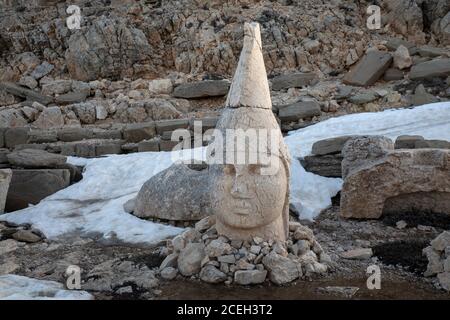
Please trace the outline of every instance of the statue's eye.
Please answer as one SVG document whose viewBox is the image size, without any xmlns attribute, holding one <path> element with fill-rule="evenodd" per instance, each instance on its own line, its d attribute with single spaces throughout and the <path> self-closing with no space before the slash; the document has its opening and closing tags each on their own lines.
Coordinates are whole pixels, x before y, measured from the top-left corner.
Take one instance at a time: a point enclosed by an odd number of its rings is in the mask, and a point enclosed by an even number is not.
<svg viewBox="0 0 450 320">
<path fill-rule="evenodd" d="M 236 173 L 235 166 L 231 164 L 226 164 L 225 166 L 224 164 L 223 172 L 227 175 L 235 175 Z"/>
</svg>

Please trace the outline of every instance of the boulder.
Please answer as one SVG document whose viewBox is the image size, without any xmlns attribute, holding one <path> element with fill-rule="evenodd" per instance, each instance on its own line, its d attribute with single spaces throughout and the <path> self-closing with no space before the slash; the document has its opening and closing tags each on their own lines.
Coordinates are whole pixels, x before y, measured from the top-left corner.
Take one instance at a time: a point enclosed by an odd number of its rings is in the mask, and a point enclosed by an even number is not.
<svg viewBox="0 0 450 320">
<path fill-rule="evenodd" d="M 328 177 L 342 177 L 342 168 L 341 170 L 342 159 L 343 159 L 341 154 L 331 154 L 333 155 L 313 156 L 307 156 L 300 160 L 301 163 L 305 170 L 321 176 Z"/>
<path fill-rule="evenodd" d="M 22 149 L 24 150 L 14 151 L 8 154 L 7 157 L 10 164 L 17 167 L 28 168 L 54 168 L 60 165 L 65 164 L 67 159 L 65 156 L 51 153 L 47 152 L 43 150 L 31 149 Z"/>
<path fill-rule="evenodd" d="M 64 126 L 64 116 L 63 116 L 59 107 L 55 106 L 56 107 L 51 107 L 45 108 L 35 121 L 34 121 L 32 125 L 37 128 L 42 129 L 60 128 Z"/>
<path fill-rule="evenodd" d="M 201 262 L 206 256 L 204 249 L 205 249 L 204 245 L 200 243 L 188 243 L 184 249 L 180 253 L 178 257 L 178 268 L 180 272 L 183 276 L 191 276 L 200 272 L 201 268 Z"/>
<path fill-rule="evenodd" d="M 0 169 L 0 214 L 4 213 L 5 205 L 8 192 L 12 175 L 12 171 L 9 169 Z"/>
<path fill-rule="evenodd" d="M 28 207 L 29 204 L 36 204 L 46 197 L 56 192 L 69 186 L 70 182 L 70 171 L 66 169 L 31 169 L 27 170 L 12 170 L 12 177 L 6 201 L 6 211 L 9 212 L 14 211 Z"/>
<path fill-rule="evenodd" d="M 281 75 L 275 77 L 271 80 L 272 86 L 272 90 L 278 91 L 284 89 L 302 87 L 312 84 L 318 80 L 316 73 L 294 73 L 292 74 Z"/>
<path fill-rule="evenodd" d="M 340 136 L 338 137 L 320 140 L 316 142 L 312 145 L 312 152 L 310 152 L 314 155 L 325 155 L 332 154 L 341 153 L 342 150 L 346 142 L 352 138 L 355 138 L 355 136 Z"/>
<path fill-rule="evenodd" d="M 267 270 L 239 270 L 235 272 L 234 277 L 234 282 L 241 285 L 245 285 L 260 284 L 264 282 L 266 278 L 267 274 Z"/>
<path fill-rule="evenodd" d="M 199 220 L 210 214 L 210 203 L 208 195 L 209 185 L 208 169 L 199 171 L 190 169 L 189 167 L 183 164 L 175 164 L 154 176 L 143 185 L 137 196 L 135 209 L 133 214 L 142 218 L 157 218 L 169 220 L 175 220 L 190 221 Z"/>
<path fill-rule="evenodd" d="M 231 83 L 227 80 L 207 80 L 204 81 L 189 83 L 182 84 L 176 87 L 173 92 L 173 96 L 179 98 L 200 98 L 209 97 L 222 96 L 226 95 L 228 91 Z"/>
<path fill-rule="evenodd" d="M 34 91 L 20 86 L 10 82 L 2 82 L 4 83 L 0 83 L 0 89 L 2 89 L 11 94 L 24 98 L 29 101 L 38 102 L 44 105 L 47 105 L 53 101 L 52 97 L 45 96 Z"/>
<path fill-rule="evenodd" d="M 263 258 L 262 262 L 264 266 L 269 272 L 269 279 L 274 283 L 280 285 L 288 283 L 293 281 L 302 276 L 302 272 L 301 265 L 292 260 L 288 258 L 278 254 L 273 251 Z"/>
<path fill-rule="evenodd" d="M 420 63 L 412 67 L 409 77 L 411 80 L 430 79 L 438 77 L 446 77 L 450 75 L 450 58 L 445 59 L 437 59 Z"/>
<path fill-rule="evenodd" d="M 278 115 L 279 119 L 283 122 L 291 122 L 306 118 L 310 118 L 314 116 L 321 116 L 321 111 L 319 103 L 316 101 L 301 101 L 290 105 L 284 106 L 279 108 Z"/>
<path fill-rule="evenodd" d="M 361 86 L 366 86 L 373 85 L 385 72 L 389 67 L 392 61 L 392 55 L 389 53 L 383 52 L 376 50 L 372 50 L 367 53 L 357 64 L 352 70 L 347 73 L 343 80 L 344 83 L 352 85 Z"/>
<path fill-rule="evenodd" d="M 138 142 L 149 139 L 153 138 L 156 134 L 156 130 L 155 123 L 153 122 L 149 122 L 147 123 L 143 123 L 131 124 L 127 125 L 123 131 L 123 135 L 125 140 L 128 142 Z"/>
<path fill-rule="evenodd" d="M 398 69 L 402 70 L 408 68 L 412 65 L 412 59 L 407 48 L 405 46 L 401 45 L 400 45 L 394 53 L 393 56 L 393 66 Z"/>
<path fill-rule="evenodd" d="M 450 171 L 448 166 L 450 159 L 450 150 L 440 149 L 407 149 L 393 150 L 393 142 L 386 138 L 363 137 L 348 141 L 343 150 L 343 161 L 342 165 L 344 181 L 341 193 L 340 210 L 341 216 L 348 218 L 356 218 L 375 219 L 380 217 L 384 212 L 389 211 L 389 207 L 404 208 L 411 210 L 427 210 L 435 212 L 450 212 Z M 441 201 L 429 201 L 424 199 L 432 199 L 437 192 Z"/>
<path fill-rule="evenodd" d="M 201 280 L 205 282 L 215 284 L 223 282 L 227 280 L 227 275 L 212 265 L 205 265 L 207 266 L 203 267 L 199 275 Z"/>
</svg>

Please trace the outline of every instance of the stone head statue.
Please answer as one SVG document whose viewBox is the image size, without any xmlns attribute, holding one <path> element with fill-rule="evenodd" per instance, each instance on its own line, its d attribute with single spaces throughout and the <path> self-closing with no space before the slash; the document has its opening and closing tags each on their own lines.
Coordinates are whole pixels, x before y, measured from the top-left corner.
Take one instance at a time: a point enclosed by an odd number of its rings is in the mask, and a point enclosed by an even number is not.
<svg viewBox="0 0 450 320">
<path fill-rule="evenodd" d="M 226 236 L 231 239 L 247 240 L 253 237 L 260 237 L 266 240 L 286 240 L 288 233 L 290 157 L 279 126 L 273 114 L 268 82 L 262 54 L 259 24 L 254 23 L 244 25 L 244 44 L 239 61 L 227 99 L 225 107 L 216 127 L 223 139 L 218 142 L 223 152 L 222 161 L 210 164 L 211 190 L 211 208 L 216 217 L 216 226 L 218 233 Z"/>
</svg>

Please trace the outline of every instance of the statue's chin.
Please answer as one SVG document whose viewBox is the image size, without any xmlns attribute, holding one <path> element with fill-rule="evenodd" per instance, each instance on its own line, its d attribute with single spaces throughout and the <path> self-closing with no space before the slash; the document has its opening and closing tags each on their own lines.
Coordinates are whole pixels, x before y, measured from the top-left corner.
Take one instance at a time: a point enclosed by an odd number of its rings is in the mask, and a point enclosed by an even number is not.
<svg viewBox="0 0 450 320">
<path fill-rule="evenodd" d="M 217 218 L 222 224 L 230 228 L 243 229 L 254 229 L 263 227 L 270 224 L 276 220 L 280 216 L 278 215 L 270 219 L 266 219 L 262 220 L 260 219 L 256 221 L 242 221 L 242 217 L 247 216 L 244 214 L 239 212 L 233 213 L 228 212 L 223 215 L 218 215 Z"/>
</svg>

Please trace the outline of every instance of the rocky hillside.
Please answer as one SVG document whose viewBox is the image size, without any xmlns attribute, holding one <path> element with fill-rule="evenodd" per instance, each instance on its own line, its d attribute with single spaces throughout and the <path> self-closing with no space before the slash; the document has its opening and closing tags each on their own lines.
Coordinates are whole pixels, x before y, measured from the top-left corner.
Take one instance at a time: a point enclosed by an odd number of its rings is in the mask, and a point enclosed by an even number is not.
<svg viewBox="0 0 450 320">
<path fill-rule="evenodd" d="M 186 0 L 176 1 L 153 0 L 129 1 L 92 0 L 68 1 L 46 0 L 24 1 L 12 1 L 2 0 L 0 31 L 2 80 L 18 80 L 23 72 L 24 53 L 30 52 L 54 66 L 53 76 L 67 76 L 75 80 L 90 81 L 101 78 L 120 79 L 124 77 L 139 78 L 157 78 L 173 73 L 187 74 L 191 77 L 232 77 L 241 45 L 243 21 L 256 20 L 262 25 L 265 61 L 269 76 L 292 70 L 315 71 L 322 76 L 339 74 L 359 59 L 367 48 L 379 45 L 381 40 L 395 33 L 416 44 L 429 44 L 435 46 L 444 46 L 450 44 L 450 3 L 445 0 L 350 1 L 346 0 L 221 1 Z M 366 10 L 371 3 L 381 5 L 382 29 L 371 31 L 366 28 L 367 15 Z M 80 30 L 69 30 L 66 24 L 68 6 L 74 3 L 81 8 L 82 21 Z"/>
</svg>

